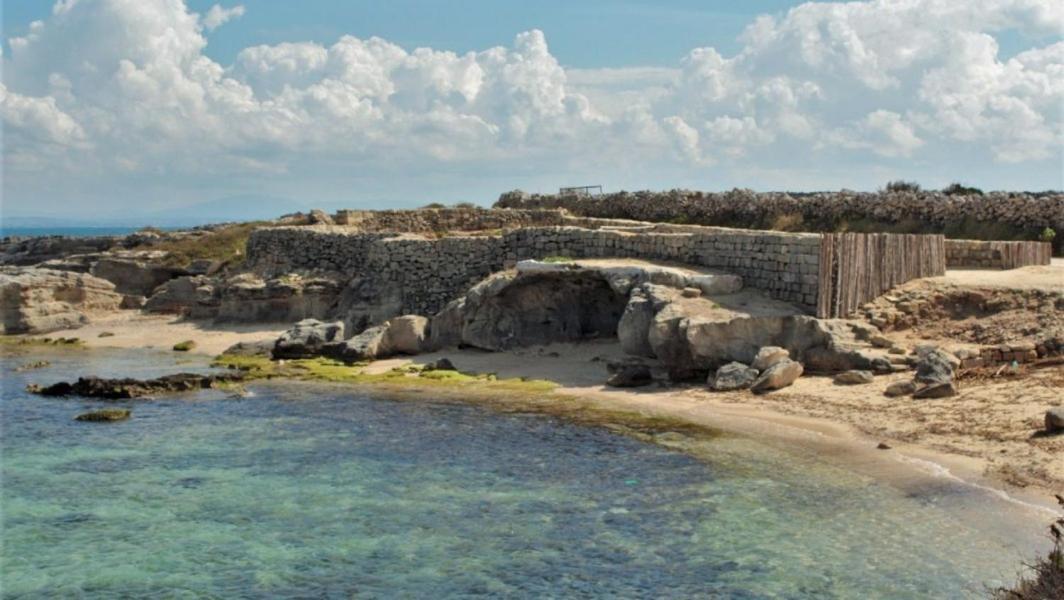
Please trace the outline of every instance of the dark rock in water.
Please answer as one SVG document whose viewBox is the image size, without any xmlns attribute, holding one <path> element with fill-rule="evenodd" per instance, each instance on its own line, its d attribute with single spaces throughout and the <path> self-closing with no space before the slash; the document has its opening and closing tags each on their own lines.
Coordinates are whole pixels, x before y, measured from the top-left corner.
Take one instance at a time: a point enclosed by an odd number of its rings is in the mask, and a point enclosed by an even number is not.
<svg viewBox="0 0 1064 600">
<path fill-rule="evenodd" d="M 1064 407 L 1055 407 L 1046 411 L 1044 421 L 1045 419 L 1045 432 L 1051 434 L 1057 434 L 1064 433 Z"/>
<path fill-rule="evenodd" d="M 919 399 L 941 398 L 954 396 L 958 393 L 956 388 L 952 381 L 932 383 L 917 388 L 913 394 L 913 397 Z"/>
<path fill-rule="evenodd" d="M 763 393 L 789 386 L 800 377 L 803 371 L 803 366 L 799 363 L 789 359 L 783 359 L 770 367 L 759 376 L 751 386 L 751 390 L 755 393 Z"/>
<path fill-rule="evenodd" d="M 916 390 L 916 386 L 914 382 L 910 380 L 903 381 L 898 381 L 891 384 L 885 389 L 884 394 L 888 397 L 894 397 L 912 395 Z"/>
<path fill-rule="evenodd" d="M 75 420 L 79 421 L 94 422 L 110 422 L 119 421 L 127 419 L 131 416 L 131 411 L 127 409 L 108 408 L 89 412 L 78 415 Z"/>
<path fill-rule="evenodd" d="M 752 385 L 757 378 L 759 374 L 758 370 L 739 362 L 732 362 L 721 367 L 717 370 L 715 375 L 709 383 L 711 388 L 716 391 L 731 391 L 748 388 Z"/>
<path fill-rule="evenodd" d="M 287 359 L 310 358 L 322 355 L 326 345 L 334 342 L 342 343 L 344 332 L 344 326 L 342 322 L 327 323 L 313 319 L 305 319 L 297 323 L 277 339 L 272 351 L 273 359 Z"/>
<path fill-rule="evenodd" d="M 625 361 L 623 362 L 615 362 L 607 364 L 607 369 L 611 374 L 605 384 L 612 387 L 636 387 L 648 385 L 653 381 L 650 367 L 644 363 Z"/>
<path fill-rule="evenodd" d="M 51 363 L 46 360 L 40 360 L 29 363 L 23 364 L 16 368 L 16 371 L 20 372 L 37 369 L 48 367 Z"/>
<path fill-rule="evenodd" d="M 27 391 L 40 395 L 57 397 L 73 395 L 106 399 L 123 399 L 138 398 L 154 394 L 182 392 L 210 388 L 217 383 L 240 381 L 243 377 L 238 374 L 202 375 L 187 373 L 180 373 L 152 379 L 142 380 L 128 378 L 111 379 L 95 377 L 81 377 L 75 383 L 61 382 L 43 387 L 36 385 L 27 386 Z"/>
<path fill-rule="evenodd" d="M 839 374 L 834 377 L 834 383 L 844 385 L 854 385 L 871 383 L 874 379 L 872 372 L 865 370 L 850 370 Z"/>
<path fill-rule="evenodd" d="M 456 371 L 456 368 L 450 359 L 443 357 L 427 364 L 423 366 L 422 371 Z"/>
</svg>

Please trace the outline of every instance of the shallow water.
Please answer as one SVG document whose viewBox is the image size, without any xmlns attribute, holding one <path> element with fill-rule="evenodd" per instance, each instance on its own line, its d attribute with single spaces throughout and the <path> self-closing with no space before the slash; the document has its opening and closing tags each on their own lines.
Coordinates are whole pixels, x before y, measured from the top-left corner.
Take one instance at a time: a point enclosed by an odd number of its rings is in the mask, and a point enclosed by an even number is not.
<svg viewBox="0 0 1064 600">
<path fill-rule="evenodd" d="M 404 597 L 505 596 L 513 597 L 938 598 L 982 596 L 987 586 L 1007 582 L 1038 540 L 981 526 L 953 508 L 983 506 L 992 517 L 994 502 L 970 488 L 942 483 L 917 492 L 897 490 L 809 456 L 795 455 L 746 438 L 723 435 L 708 441 L 708 460 L 608 432 L 543 416 L 500 414 L 475 406 L 383 399 L 352 388 L 271 383 L 252 387 L 253 397 L 237 400 L 215 391 L 148 402 L 129 402 L 135 417 L 117 424 L 75 423 L 74 415 L 105 403 L 31 397 L 20 390 L 29 381 L 46 383 L 83 374 L 146 376 L 207 368 L 201 360 L 162 353 L 118 351 L 72 351 L 51 356 L 51 368 L 18 373 L 12 369 L 32 356 L 2 360 L 2 589 L 4 597 Z"/>
</svg>

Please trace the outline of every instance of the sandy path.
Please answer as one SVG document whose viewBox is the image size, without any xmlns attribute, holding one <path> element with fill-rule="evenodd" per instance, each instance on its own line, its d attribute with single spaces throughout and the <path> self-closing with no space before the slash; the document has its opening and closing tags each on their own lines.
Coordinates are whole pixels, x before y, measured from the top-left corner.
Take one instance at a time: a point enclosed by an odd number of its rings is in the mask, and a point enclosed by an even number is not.
<svg viewBox="0 0 1064 600">
<path fill-rule="evenodd" d="M 1064 258 L 1053 258 L 1050 265 L 1025 267 L 1011 270 L 948 270 L 945 276 L 924 279 L 929 284 L 948 284 L 971 287 L 1000 287 L 1012 289 L 1040 289 L 1048 291 L 1064 291 Z"/>
</svg>

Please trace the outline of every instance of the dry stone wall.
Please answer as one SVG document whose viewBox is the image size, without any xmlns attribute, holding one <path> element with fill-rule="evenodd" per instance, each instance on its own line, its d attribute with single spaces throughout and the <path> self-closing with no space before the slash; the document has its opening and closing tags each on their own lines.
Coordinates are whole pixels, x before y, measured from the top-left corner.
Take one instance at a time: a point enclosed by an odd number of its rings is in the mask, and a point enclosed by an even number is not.
<svg viewBox="0 0 1064 600">
<path fill-rule="evenodd" d="M 1051 263 L 1052 248 L 1049 242 L 1008 241 L 946 240 L 945 245 L 947 267 L 957 269 L 1010 269 L 1033 265 L 1047 265 Z"/>
<path fill-rule="evenodd" d="M 508 210 L 477 208 L 451 208 L 404 210 L 340 210 L 332 218 L 337 225 L 353 226 L 368 232 L 406 232 L 423 233 L 449 231 L 474 231 L 508 229 L 517 227 L 563 225 L 564 214 L 556 209 L 516 209 Z"/>
</svg>

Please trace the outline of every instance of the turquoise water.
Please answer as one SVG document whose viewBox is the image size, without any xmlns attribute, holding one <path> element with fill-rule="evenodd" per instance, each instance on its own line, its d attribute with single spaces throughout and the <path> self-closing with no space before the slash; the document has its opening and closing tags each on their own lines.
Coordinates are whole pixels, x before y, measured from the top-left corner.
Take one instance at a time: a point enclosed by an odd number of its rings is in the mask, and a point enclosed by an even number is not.
<svg viewBox="0 0 1064 600">
<path fill-rule="evenodd" d="M 543 416 L 500 414 L 473 406 L 379 398 L 348 387 L 275 384 L 253 386 L 253 397 L 233 399 L 218 391 L 132 404 L 134 418 L 114 425 L 74 422 L 75 414 L 103 403 L 31 397 L 20 391 L 27 381 L 44 383 L 88 373 L 148 376 L 173 371 L 206 368 L 201 362 L 160 353 L 84 351 L 53 355 L 48 369 L 14 373 L 13 368 L 36 357 L 7 357 L 2 364 L 2 594 L 9 598 L 85 597 L 298 598 L 574 597 L 647 598 L 954 598 L 982 596 L 986 586 L 1010 581 L 1031 540 L 1006 539 L 944 507 L 986 502 L 966 488 L 944 484 L 904 493 L 807 456 L 792 455 L 745 438 L 722 436 L 706 442 L 712 451 L 707 461 L 620 435 Z"/>
</svg>

